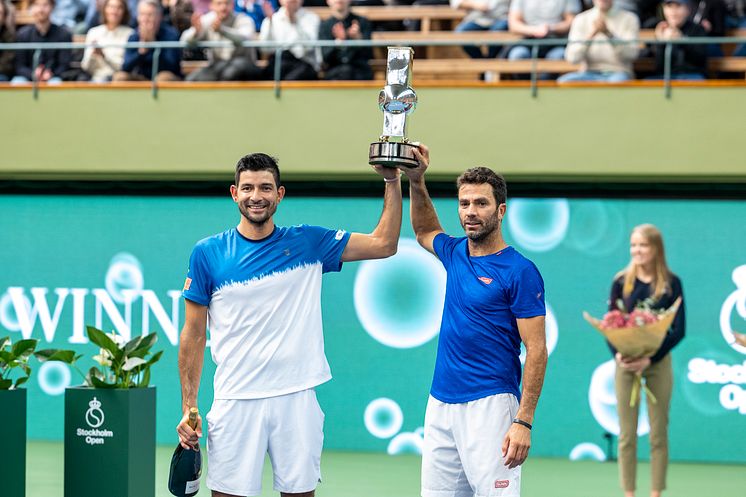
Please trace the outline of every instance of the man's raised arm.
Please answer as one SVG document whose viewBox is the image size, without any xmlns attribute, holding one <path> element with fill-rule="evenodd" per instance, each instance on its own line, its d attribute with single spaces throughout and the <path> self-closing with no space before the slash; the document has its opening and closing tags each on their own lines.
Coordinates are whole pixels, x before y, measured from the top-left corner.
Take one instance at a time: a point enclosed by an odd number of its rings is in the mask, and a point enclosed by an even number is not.
<svg viewBox="0 0 746 497">
<path fill-rule="evenodd" d="M 401 229 L 402 207 L 402 197 L 400 173 L 399 169 L 377 166 L 373 167 L 384 179 L 385 187 L 383 211 L 376 227 L 370 234 L 352 233 L 341 258 L 342 262 L 372 259 L 376 259 L 390 257 L 396 253 Z"/>
<path fill-rule="evenodd" d="M 410 214 L 412 224 L 418 243 L 429 252 L 434 253 L 433 240 L 436 235 L 444 231 L 441 226 L 431 199 L 425 185 L 424 174 L 429 164 L 429 149 L 421 143 L 415 153 L 420 164 L 417 168 L 409 168 L 404 170 L 410 184 Z"/>
</svg>

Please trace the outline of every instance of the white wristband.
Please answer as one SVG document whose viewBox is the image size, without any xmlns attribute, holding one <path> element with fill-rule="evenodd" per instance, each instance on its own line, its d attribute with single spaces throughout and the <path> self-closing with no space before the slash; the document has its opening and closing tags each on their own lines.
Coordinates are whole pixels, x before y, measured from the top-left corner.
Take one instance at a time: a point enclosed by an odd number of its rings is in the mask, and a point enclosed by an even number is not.
<svg viewBox="0 0 746 497">
<path fill-rule="evenodd" d="M 384 176 L 384 182 L 389 183 L 397 182 L 400 178 L 400 176 L 398 176 L 394 178 L 385 178 Z"/>
</svg>

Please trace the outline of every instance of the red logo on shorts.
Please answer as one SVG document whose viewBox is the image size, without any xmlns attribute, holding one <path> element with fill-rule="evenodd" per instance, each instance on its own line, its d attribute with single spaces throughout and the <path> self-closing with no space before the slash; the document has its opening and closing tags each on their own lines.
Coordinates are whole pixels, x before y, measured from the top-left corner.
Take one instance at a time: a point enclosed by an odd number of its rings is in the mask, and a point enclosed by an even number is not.
<svg viewBox="0 0 746 497">
<path fill-rule="evenodd" d="M 496 480 L 495 483 L 495 488 L 508 488 L 510 483 L 509 480 Z"/>
<path fill-rule="evenodd" d="M 479 280 L 488 285 L 492 283 L 491 282 L 494 280 L 492 278 L 484 277 L 478 277 Z"/>
</svg>

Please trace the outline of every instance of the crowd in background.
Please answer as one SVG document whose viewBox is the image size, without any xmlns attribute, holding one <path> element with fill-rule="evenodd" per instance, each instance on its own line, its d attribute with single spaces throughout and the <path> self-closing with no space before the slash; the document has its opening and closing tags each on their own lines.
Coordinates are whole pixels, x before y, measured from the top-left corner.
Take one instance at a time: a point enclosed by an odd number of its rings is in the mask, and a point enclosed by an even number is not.
<svg viewBox="0 0 746 497">
<path fill-rule="evenodd" d="M 177 0 L 31 0 L 32 23 L 16 29 L 13 5 L 7 0 L 0 0 L 0 43 L 19 42 L 33 43 L 70 42 L 73 34 L 84 34 L 87 46 L 78 65 L 71 64 L 73 53 L 69 50 L 43 49 L 35 66 L 32 50 L 0 51 L 0 81 L 19 83 L 35 80 L 54 84 L 64 80 L 100 82 L 150 80 L 155 65 L 159 82 L 183 80 L 182 59 L 205 59 L 207 63 L 184 78 L 191 81 L 245 81 L 273 79 L 277 66 L 274 49 L 262 54 L 240 45 L 246 40 L 281 41 L 291 47 L 281 54 L 279 72 L 283 80 L 313 80 L 320 77 L 338 80 L 369 80 L 374 76 L 368 61 L 374 56 L 371 47 L 306 47 L 292 42 L 311 40 L 369 40 L 374 29 L 419 29 L 414 22 L 375 24 L 351 12 L 350 6 L 384 4 L 378 0 Z M 582 70 L 560 76 L 559 81 L 623 81 L 635 77 L 633 62 L 643 54 L 636 43 L 617 43 L 639 38 L 640 28 L 653 29 L 658 40 L 725 35 L 728 29 L 746 27 L 746 0 L 589 0 L 586 6 L 579 0 L 450 0 L 451 7 L 464 10 L 466 15 L 455 31 L 507 31 L 529 39 L 557 39 L 559 43 L 540 46 L 539 58 L 564 59 L 580 65 Z M 707 57 L 723 56 L 720 45 L 673 45 L 671 74 L 674 79 L 704 79 L 707 75 Z M 462 48 L 471 58 L 502 57 L 513 60 L 532 57 L 529 47 L 521 44 L 489 47 L 467 46 Z M 165 48 L 157 52 L 153 49 L 108 46 L 127 42 L 179 41 L 187 43 L 187 49 Z M 648 77 L 662 78 L 664 59 L 662 45 L 654 45 L 642 51 L 655 59 L 655 68 Z M 449 4 L 448 0 L 383 0 L 391 4 Z M 303 6 L 329 5 L 331 16 L 323 22 L 317 14 Z M 203 41 L 229 42 L 226 47 L 201 49 L 196 45 Z M 746 46 L 737 47 L 733 56 L 746 56 Z M 599 41 L 603 43 L 561 43 L 566 37 L 572 42 Z M 256 63 L 262 56 L 267 63 Z"/>
</svg>

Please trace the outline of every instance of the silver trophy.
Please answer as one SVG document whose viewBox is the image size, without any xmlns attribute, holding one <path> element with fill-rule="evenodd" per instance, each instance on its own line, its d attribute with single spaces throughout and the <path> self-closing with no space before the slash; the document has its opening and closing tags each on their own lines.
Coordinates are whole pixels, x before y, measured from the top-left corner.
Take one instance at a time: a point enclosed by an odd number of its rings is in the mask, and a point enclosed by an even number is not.
<svg viewBox="0 0 746 497">
<path fill-rule="evenodd" d="M 418 167 L 418 162 L 413 152 L 417 147 L 408 141 L 406 134 L 406 125 L 407 115 L 414 111 L 417 101 L 416 93 L 409 85 L 412 78 L 412 69 L 413 49 L 409 47 L 388 47 L 386 85 L 379 94 L 378 103 L 384 115 L 383 133 L 379 141 L 371 143 L 369 151 L 369 164 L 390 167 Z M 398 138 L 402 141 L 392 141 L 391 138 Z"/>
</svg>

